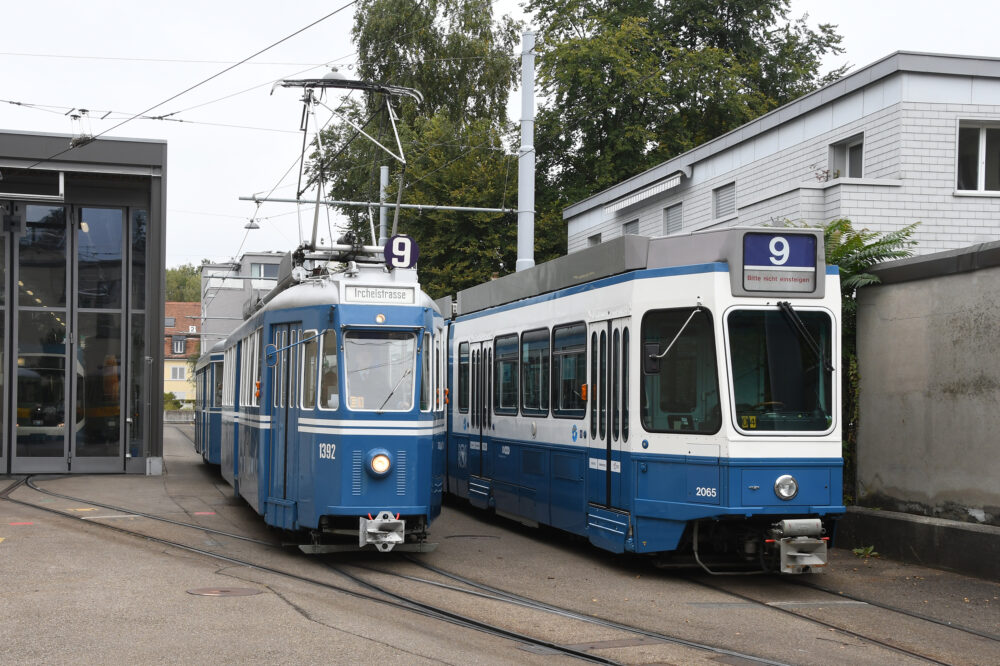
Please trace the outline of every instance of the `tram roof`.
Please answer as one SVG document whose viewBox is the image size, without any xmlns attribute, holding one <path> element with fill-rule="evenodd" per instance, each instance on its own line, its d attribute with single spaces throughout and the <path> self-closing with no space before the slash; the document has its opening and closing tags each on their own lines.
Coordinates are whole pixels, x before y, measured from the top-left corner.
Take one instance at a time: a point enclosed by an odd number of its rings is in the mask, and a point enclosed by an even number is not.
<svg viewBox="0 0 1000 666">
<path fill-rule="evenodd" d="M 742 261 L 743 237 L 746 233 L 774 232 L 778 229 L 755 227 L 740 227 L 696 232 L 674 236 L 653 238 L 635 235 L 626 235 L 555 259 L 458 292 L 454 312 L 458 316 L 636 270 L 686 266 L 719 262 L 740 266 Z M 822 264 L 823 233 L 821 229 L 791 228 L 783 231 L 798 234 L 817 235 L 818 263 Z M 813 297 L 823 295 L 819 289 Z M 442 307 L 442 312 L 448 312 L 448 308 Z"/>
</svg>

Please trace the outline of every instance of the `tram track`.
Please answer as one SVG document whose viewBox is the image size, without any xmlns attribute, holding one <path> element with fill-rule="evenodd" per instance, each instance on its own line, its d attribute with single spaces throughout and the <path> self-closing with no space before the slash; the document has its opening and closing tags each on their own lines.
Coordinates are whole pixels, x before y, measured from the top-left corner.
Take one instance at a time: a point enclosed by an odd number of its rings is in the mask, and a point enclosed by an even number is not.
<svg viewBox="0 0 1000 666">
<path fill-rule="evenodd" d="M 308 576 L 303 575 L 147 533 L 95 520 L 97 516 L 87 518 L 6 496 L 22 485 L 47 496 L 107 509 L 118 514 L 127 514 L 174 526 L 187 528 L 208 534 L 236 539 L 269 548 L 282 549 L 282 544 L 138 511 L 123 507 L 56 492 L 39 486 L 32 477 L 26 477 L 0 492 L 0 499 L 92 525 L 97 525 L 122 534 L 169 546 L 224 562 L 314 585 L 360 599 L 388 605 L 424 616 L 510 640 L 520 644 L 594 663 L 618 663 L 583 650 L 534 637 L 487 622 L 459 615 L 452 611 L 393 591 L 351 573 L 346 568 L 350 566 L 366 568 L 357 564 L 333 565 L 328 561 L 323 562 L 331 571 L 372 593 L 360 592 Z M 741 652 L 634 627 L 565 609 L 484 585 L 434 567 L 407 555 L 406 560 L 443 576 L 473 587 L 480 586 L 484 597 L 516 604 L 537 611 L 628 633 L 718 656 L 728 657 L 752 663 L 780 666 L 784 663 Z M 378 571 L 404 579 L 401 573 Z"/>
<path fill-rule="evenodd" d="M 360 568 L 384 575 L 482 597 L 499 601 L 503 601 L 556 614 L 605 627 L 628 632 L 650 638 L 701 649 L 714 650 L 714 648 L 639 627 L 620 623 L 556 606 L 485 584 L 408 557 L 410 563 L 438 575 L 474 589 L 471 590 L 435 581 L 369 566 L 355 565 Z M 941 664 L 953 663 L 863 633 L 778 606 L 735 591 L 692 579 L 693 583 L 756 605 L 780 612 L 864 642 L 926 663 Z M 955 624 L 881 603 L 872 603 L 871 606 L 995 642 L 1000 642 L 1000 636 Z M 836 597 L 867 604 L 867 601 L 804 582 L 788 581 L 779 584 L 801 585 Z M 728 654 L 724 650 L 718 654 Z"/>
<path fill-rule="evenodd" d="M 693 578 L 688 578 L 690 583 L 725 594 L 751 604 L 776 611 L 862 641 L 879 646 L 890 651 L 929 663 L 947 665 L 953 663 L 934 656 L 915 651 L 904 646 L 869 634 L 855 631 L 841 624 L 817 618 L 803 612 L 799 612 L 753 595 L 737 591 L 724 585 L 718 585 Z M 845 599 L 877 608 L 913 619 L 936 625 L 995 643 L 1000 643 L 1000 636 L 943 621 L 904 609 L 843 594 L 804 581 L 783 581 L 778 584 L 807 588 L 827 594 L 839 600 Z M 771 586 L 768 593 L 774 596 L 775 590 Z"/>
<path fill-rule="evenodd" d="M 129 514 L 165 524 L 238 540 L 273 549 L 281 549 L 283 544 L 134 510 L 128 508 L 55 492 L 38 485 L 33 478 L 27 477 L 16 481 L 0 492 L 0 499 L 82 522 L 222 561 L 321 587 L 360 599 L 384 604 L 551 652 L 597 663 L 616 663 L 583 650 L 526 635 L 498 625 L 464 616 L 448 609 L 393 590 L 350 570 L 354 568 L 370 573 L 515 605 L 534 611 L 590 624 L 659 642 L 667 643 L 721 657 L 743 659 L 750 663 L 777 664 L 781 662 L 583 613 L 513 593 L 428 564 L 408 555 L 404 560 L 384 560 L 389 568 L 365 564 L 323 561 L 328 569 L 368 592 L 360 592 L 316 578 L 158 536 L 141 531 L 100 522 L 98 516 L 84 517 L 12 498 L 10 494 L 22 486 L 48 496 L 102 508 L 121 514 Z M 896 653 L 927 663 L 943 664 L 948 662 L 836 624 L 766 602 L 749 595 L 688 577 L 687 581 L 756 605 L 780 612 Z M 992 642 L 1000 642 L 999 636 L 879 603 L 870 603 L 874 607 L 938 625 Z M 452 582 L 435 581 L 391 570 L 392 565 L 403 561 Z M 781 585 L 799 585 L 832 596 L 868 604 L 869 600 L 859 599 L 802 581 L 783 581 Z"/>
</svg>

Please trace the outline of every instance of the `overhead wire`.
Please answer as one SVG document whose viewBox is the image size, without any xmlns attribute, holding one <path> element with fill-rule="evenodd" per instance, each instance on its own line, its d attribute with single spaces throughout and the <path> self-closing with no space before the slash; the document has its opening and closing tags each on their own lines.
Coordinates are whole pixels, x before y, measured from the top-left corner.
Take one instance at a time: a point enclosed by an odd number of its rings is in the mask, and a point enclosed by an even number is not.
<svg viewBox="0 0 1000 666">
<path fill-rule="evenodd" d="M 232 65 L 172 96 L 127 119 L 92 137 L 92 141 L 124 125 L 140 116 L 146 115 L 151 111 L 211 81 L 282 43 L 294 37 L 337 14 L 360 1 L 358 0 L 350 0 L 337 9 L 288 35 Z M 76 146 L 71 144 L 71 146 L 47 158 L 38 161 L 27 167 L 29 169 L 51 160 L 73 150 Z"/>
</svg>

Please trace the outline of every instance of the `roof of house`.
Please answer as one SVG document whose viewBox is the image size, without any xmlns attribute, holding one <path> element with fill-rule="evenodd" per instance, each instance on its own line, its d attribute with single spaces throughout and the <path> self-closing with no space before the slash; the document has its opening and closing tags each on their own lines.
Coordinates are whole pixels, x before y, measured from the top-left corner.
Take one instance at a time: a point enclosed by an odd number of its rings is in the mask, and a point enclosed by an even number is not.
<svg viewBox="0 0 1000 666">
<path fill-rule="evenodd" d="M 729 132 L 618 184 L 593 195 L 564 209 L 563 218 L 568 219 L 596 207 L 603 205 L 676 174 L 683 174 L 690 177 L 692 165 L 730 148 L 898 72 L 907 72 L 1000 78 L 1000 58 L 898 51 L 860 69 L 826 86 L 805 95 Z"/>
</svg>

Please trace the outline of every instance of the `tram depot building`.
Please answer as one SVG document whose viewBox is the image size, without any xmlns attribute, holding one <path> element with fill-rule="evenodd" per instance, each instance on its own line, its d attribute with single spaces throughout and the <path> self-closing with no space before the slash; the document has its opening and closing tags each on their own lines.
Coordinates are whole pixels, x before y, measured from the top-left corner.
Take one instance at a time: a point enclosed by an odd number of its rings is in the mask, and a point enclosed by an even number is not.
<svg viewBox="0 0 1000 666">
<path fill-rule="evenodd" d="M 158 473 L 162 470 L 163 298 L 166 142 L 101 138 L 70 149 L 71 136 L 0 131 L 0 205 L 3 225 L 0 237 L 0 328 L 2 339 L 0 361 L 0 474 L 51 473 Z"/>
</svg>

